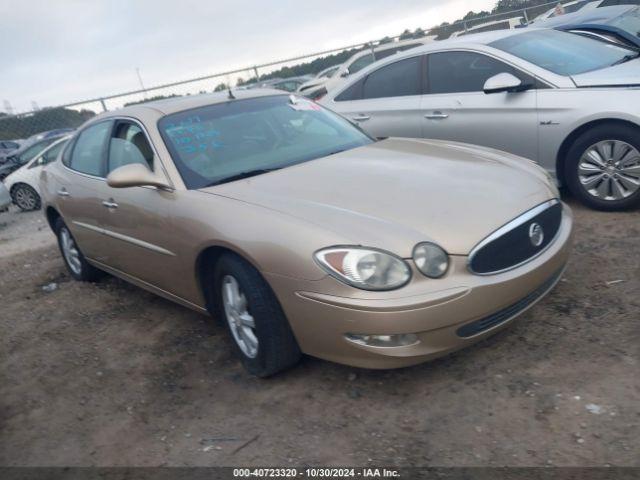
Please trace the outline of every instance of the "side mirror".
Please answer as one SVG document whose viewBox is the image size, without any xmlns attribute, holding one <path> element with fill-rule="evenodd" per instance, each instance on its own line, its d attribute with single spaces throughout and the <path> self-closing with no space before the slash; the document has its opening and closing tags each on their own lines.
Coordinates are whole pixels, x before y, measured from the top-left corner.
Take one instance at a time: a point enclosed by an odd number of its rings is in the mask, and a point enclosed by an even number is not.
<svg viewBox="0 0 640 480">
<path fill-rule="evenodd" d="M 483 90 L 485 94 L 491 94 L 505 92 L 516 92 L 526 90 L 527 86 L 523 84 L 521 80 L 509 73 L 500 73 L 490 78 L 485 82 Z"/>
<path fill-rule="evenodd" d="M 107 184 L 114 188 L 124 188 L 140 186 L 152 186 L 161 189 L 171 189 L 170 185 L 163 179 L 148 169 L 145 165 L 138 163 L 132 163 L 117 168 L 107 175 Z"/>
<path fill-rule="evenodd" d="M 344 70 L 346 71 L 341 72 L 340 76 L 343 78 L 344 78 L 348 77 L 350 73 L 348 68 L 346 69 Z"/>
<path fill-rule="evenodd" d="M 35 167 L 40 166 L 44 164 L 44 157 L 40 156 L 42 157 L 39 157 L 33 162 L 31 164 L 28 168 L 30 169 Z"/>
</svg>

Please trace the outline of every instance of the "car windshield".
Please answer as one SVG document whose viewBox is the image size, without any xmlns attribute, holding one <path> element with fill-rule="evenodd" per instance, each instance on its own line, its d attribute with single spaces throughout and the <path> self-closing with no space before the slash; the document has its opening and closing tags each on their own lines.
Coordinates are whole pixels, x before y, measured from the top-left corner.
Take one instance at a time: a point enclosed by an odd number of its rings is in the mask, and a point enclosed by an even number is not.
<svg viewBox="0 0 640 480">
<path fill-rule="evenodd" d="M 636 37 L 640 37 L 640 8 L 636 8 L 616 18 L 609 22 L 609 25 L 616 27 Z"/>
<path fill-rule="evenodd" d="M 188 189 L 197 189 L 259 174 L 297 164 L 368 144 L 373 140 L 343 118 L 305 99 L 284 95 L 278 95 L 246 99 L 233 100 L 164 116 L 158 123 L 159 130 Z"/>
<path fill-rule="evenodd" d="M 555 30 L 540 30 L 509 36 L 493 42 L 489 45 L 506 52 L 559 75 L 570 76 L 584 73 L 605 68 L 622 62 L 633 52 L 628 49 L 585 37 Z"/>
<path fill-rule="evenodd" d="M 48 146 L 52 143 L 58 140 L 58 138 L 51 138 L 32 145 L 20 152 L 17 152 L 14 156 L 19 163 L 24 165 L 34 158 L 39 154 Z"/>
</svg>

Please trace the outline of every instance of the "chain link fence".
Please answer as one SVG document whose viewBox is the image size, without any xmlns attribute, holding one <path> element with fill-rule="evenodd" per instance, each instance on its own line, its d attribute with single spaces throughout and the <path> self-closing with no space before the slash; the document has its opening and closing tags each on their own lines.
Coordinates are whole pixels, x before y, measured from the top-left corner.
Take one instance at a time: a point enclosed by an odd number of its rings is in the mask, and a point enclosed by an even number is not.
<svg viewBox="0 0 640 480">
<path fill-rule="evenodd" d="M 0 113 L 0 140 L 26 139 L 42 132 L 61 129 L 74 129 L 96 114 L 105 111 L 120 108 L 127 105 L 163 98 L 204 93 L 226 89 L 228 85 L 236 87 L 274 78 L 283 78 L 316 73 L 329 66 L 341 64 L 355 53 L 378 44 L 426 36 L 431 36 L 438 40 L 460 35 L 507 28 L 513 28 L 517 25 L 530 23 L 540 15 L 562 4 L 575 5 L 575 0 L 566 0 L 546 2 L 531 0 L 525 8 L 514 9 L 501 14 L 470 16 L 452 24 L 444 24 L 424 30 L 420 28 L 413 32 L 405 31 L 402 35 L 310 54 L 213 74 L 206 76 L 113 95 L 109 95 L 84 101 L 17 114 Z M 516 6 L 524 3 L 520 0 L 510 0 Z M 604 0 L 618 4 L 621 0 Z"/>
</svg>

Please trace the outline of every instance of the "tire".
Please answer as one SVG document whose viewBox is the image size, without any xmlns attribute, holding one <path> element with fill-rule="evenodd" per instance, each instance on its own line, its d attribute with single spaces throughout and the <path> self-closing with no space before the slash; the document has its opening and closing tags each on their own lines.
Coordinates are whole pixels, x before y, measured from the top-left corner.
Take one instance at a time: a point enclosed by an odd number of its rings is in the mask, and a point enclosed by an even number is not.
<svg viewBox="0 0 640 480">
<path fill-rule="evenodd" d="M 14 203 L 23 211 L 30 211 L 39 210 L 41 207 L 41 199 L 38 193 L 29 185 L 21 183 L 14 186 L 11 190 L 11 196 Z"/>
<path fill-rule="evenodd" d="M 71 233 L 61 217 L 55 221 L 54 229 L 58 239 L 58 243 L 63 260 L 68 271 L 75 280 L 87 282 L 92 282 L 98 280 L 102 274 L 102 272 L 88 263 L 76 243 Z M 65 251 L 65 242 L 71 241 L 76 253 L 73 260 L 69 256 Z"/>
<path fill-rule="evenodd" d="M 568 188 L 582 203 L 594 209 L 606 211 L 624 210 L 640 206 L 640 129 L 631 126 L 611 123 L 599 126 L 585 132 L 576 139 L 568 151 L 564 166 L 564 174 Z M 591 151 L 592 155 L 586 156 Z"/>
<path fill-rule="evenodd" d="M 299 361 L 301 354 L 299 347 L 284 313 L 271 288 L 256 269 L 237 255 L 231 254 L 222 254 L 215 266 L 212 277 L 213 285 L 213 315 L 224 322 L 233 342 L 234 348 L 248 372 L 259 377 L 267 377 L 292 367 Z M 235 280 L 237 292 L 244 301 L 244 306 L 236 309 L 230 308 L 229 303 L 225 304 L 225 289 L 232 288 Z M 239 330 L 246 327 L 252 334 L 257 343 L 255 350 L 251 349 L 252 342 L 243 342 L 250 336 L 246 329 L 244 334 Z M 254 327 L 249 327 L 252 322 Z"/>
</svg>

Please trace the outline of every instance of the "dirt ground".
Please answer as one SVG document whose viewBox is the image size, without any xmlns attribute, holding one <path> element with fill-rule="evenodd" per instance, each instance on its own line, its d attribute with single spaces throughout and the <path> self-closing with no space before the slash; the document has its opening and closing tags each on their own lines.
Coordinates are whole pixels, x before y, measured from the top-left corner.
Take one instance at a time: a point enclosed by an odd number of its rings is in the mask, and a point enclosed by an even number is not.
<svg viewBox="0 0 640 480">
<path fill-rule="evenodd" d="M 296 369 L 264 381 L 247 375 L 231 353 L 230 342 L 221 326 L 202 316 L 109 276 L 98 284 L 81 284 L 70 279 L 40 213 L 0 213 L 0 465 L 58 466 L 261 465 L 544 466 L 640 465 L 640 211 L 611 214 L 589 211 L 570 200 L 576 215 L 576 246 L 566 275 L 558 287 L 510 328 L 478 345 L 430 364 L 394 371 L 359 370 L 306 357 Z"/>
</svg>

